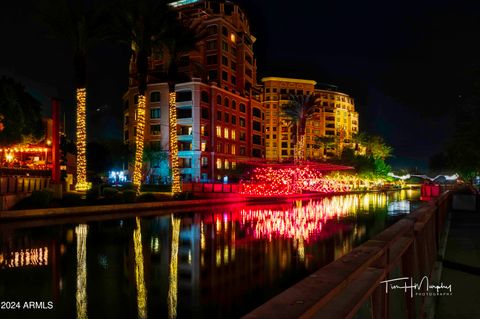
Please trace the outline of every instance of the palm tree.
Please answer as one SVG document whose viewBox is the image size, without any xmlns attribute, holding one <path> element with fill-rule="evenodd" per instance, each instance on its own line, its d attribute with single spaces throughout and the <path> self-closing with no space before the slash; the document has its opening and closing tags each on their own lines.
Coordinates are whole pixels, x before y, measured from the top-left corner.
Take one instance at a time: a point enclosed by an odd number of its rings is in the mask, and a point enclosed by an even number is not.
<svg viewBox="0 0 480 319">
<path fill-rule="evenodd" d="M 337 141 L 336 137 L 332 136 L 315 136 L 314 139 L 314 143 L 320 147 L 323 148 L 324 155 L 326 154 L 326 150 L 337 145 Z"/>
<path fill-rule="evenodd" d="M 146 95 L 149 71 L 148 60 L 153 51 L 161 47 L 161 42 L 165 37 L 166 32 L 170 24 L 176 22 L 176 17 L 168 5 L 168 1 L 140 0 L 126 0 L 116 6 L 117 14 L 113 16 L 111 36 L 119 41 L 131 46 L 132 52 L 132 59 L 135 63 L 136 79 L 138 88 L 137 119 L 135 142 L 134 168 L 132 181 L 139 194 L 141 185 L 143 178 L 143 170 L 144 137 L 146 120 L 145 116 L 146 106 Z"/>
<path fill-rule="evenodd" d="M 165 54 L 164 67 L 165 75 L 169 90 L 169 115 L 170 161 L 172 173 L 172 194 L 174 195 L 181 192 L 180 171 L 178 160 L 177 129 L 176 100 L 176 94 L 175 85 L 183 79 L 190 76 L 189 75 L 179 71 L 180 59 L 191 51 L 196 49 L 198 43 L 205 37 L 205 30 L 200 17 L 194 20 L 186 19 L 181 20 L 177 18 L 176 23 L 170 24 L 165 37 L 161 40 Z"/>
<path fill-rule="evenodd" d="M 295 135 L 296 142 L 295 143 L 295 161 L 302 161 L 305 157 L 304 151 L 305 143 L 305 129 L 307 120 L 311 120 L 316 113 L 319 112 L 319 108 L 318 97 L 314 95 L 291 95 L 288 103 L 281 106 L 281 116 L 285 118 L 289 121 L 294 124 L 296 132 Z"/>
<path fill-rule="evenodd" d="M 353 137 L 354 142 L 358 145 L 364 146 L 366 150 L 366 155 L 374 158 L 375 159 L 379 159 L 384 160 L 389 157 L 393 156 L 393 148 L 386 144 L 385 140 L 381 136 L 369 135 L 363 132 Z"/>
<path fill-rule="evenodd" d="M 94 41 L 104 39 L 106 35 L 104 22 L 105 12 L 104 7 L 94 6 L 87 7 L 83 0 L 62 1 L 58 0 L 53 2 L 49 1 L 49 7 L 40 9 L 39 12 L 40 18 L 48 25 L 55 36 L 69 40 L 73 53 L 74 80 L 76 91 L 76 143 L 77 153 L 76 190 L 87 190 L 88 186 L 86 172 L 86 140 L 87 136 L 86 127 L 87 74 L 87 51 Z"/>
</svg>

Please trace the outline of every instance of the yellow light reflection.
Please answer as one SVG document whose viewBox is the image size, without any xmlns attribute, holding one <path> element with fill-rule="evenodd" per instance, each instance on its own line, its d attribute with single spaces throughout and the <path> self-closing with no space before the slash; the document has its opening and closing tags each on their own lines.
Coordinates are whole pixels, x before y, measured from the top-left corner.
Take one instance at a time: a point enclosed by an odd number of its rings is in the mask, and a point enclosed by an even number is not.
<svg viewBox="0 0 480 319">
<path fill-rule="evenodd" d="M 177 318 L 177 297 L 178 291 L 177 287 L 178 279 L 178 256 L 179 242 L 180 226 L 181 220 L 172 216 L 172 235 L 171 256 L 169 268 L 170 268 L 169 284 L 168 297 L 168 313 L 169 319 Z"/>
<path fill-rule="evenodd" d="M 147 318 L 147 296 L 145 284 L 144 269 L 143 247 L 142 242 L 141 227 L 140 218 L 136 216 L 136 226 L 133 233 L 134 248 L 135 260 L 135 272 L 137 295 L 137 300 L 138 318 L 143 319 Z"/>
<path fill-rule="evenodd" d="M 87 246 L 86 244 L 88 231 L 88 227 L 85 223 L 76 227 L 75 231 L 77 238 L 77 284 L 76 297 L 77 319 L 85 319 L 88 317 L 87 310 L 87 266 L 86 262 L 87 254 Z"/>
</svg>

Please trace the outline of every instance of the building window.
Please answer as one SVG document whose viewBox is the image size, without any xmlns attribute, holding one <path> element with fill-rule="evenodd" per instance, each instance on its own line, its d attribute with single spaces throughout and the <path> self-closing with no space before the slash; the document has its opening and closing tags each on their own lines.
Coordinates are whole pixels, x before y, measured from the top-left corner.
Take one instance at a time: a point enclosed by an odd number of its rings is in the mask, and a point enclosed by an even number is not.
<svg viewBox="0 0 480 319">
<path fill-rule="evenodd" d="M 228 29 L 224 26 L 222 26 L 222 33 L 224 36 L 228 36 Z"/>
<path fill-rule="evenodd" d="M 218 29 L 217 25 L 212 25 L 208 26 L 207 30 L 207 34 L 209 35 L 213 35 L 217 34 L 218 30 Z"/>
<path fill-rule="evenodd" d="M 261 118 L 261 113 L 260 109 L 256 108 L 255 106 L 252 111 L 253 112 L 253 116 L 260 118 Z"/>
<path fill-rule="evenodd" d="M 231 108 L 234 110 L 236 110 L 236 101 L 234 100 L 232 100 L 232 103 Z M 233 75 L 232 78 L 233 80 Z"/>
<path fill-rule="evenodd" d="M 231 164 L 232 170 L 235 170 L 236 168 L 236 162 L 234 161 L 233 160 Z"/>
<path fill-rule="evenodd" d="M 231 119 L 231 123 L 235 125 L 236 123 L 236 116 L 234 116 L 232 115 Z"/>
<path fill-rule="evenodd" d="M 240 132 L 239 140 L 242 141 L 246 141 L 246 133 L 244 132 Z"/>
<path fill-rule="evenodd" d="M 237 84 L 236 81 L 236 77 L 232 75 L 231 78 L 231 83 L 235 85 Z"/>
<path fill-rule="evenodd" d="M 230 133 L 230 136 L 232 140 L 235 140 L 236 138 L 236 132 L 233 128 Z"/>
<path fill-rule="evenodd" d="M 233 33 L 231 33 L 230 36 L 230 41 L 233 43 L 237 42 L 236 41 L 236 35 Z"/>
<path fill-rule="evenodd" d="M 228 58 L 227 57 L 222 55 L 222 64 L 226 66 L 228 66 Z"/>
<path fill-rule="evenodd" d="M 228 123 L 229 121 L 229 114 L 228 113 L 224 113 L 224 122 Z"/>
<path fill-rule="evenodd" d="M 227 139 L 229 138 L 229 132 L 228 128 L 224 128 L 224 138 Z"/>
<path fill-rule="evenodd" d="M 232 155 L 236 155 L 236 145 L 234 144 L 232 144 L 231 149 L 231 153 Z"/>
<path fill-rule="evenodd" d="M 201 151 L 204 152 L 205 152 L 207 147 L 207 143 L 206 141 L 202 141 L 201 144 Z"/>
<path fill-rule="evenodd" d="M 204 168 L 208 167 L 208 158 L 206 157 L 202 157 L 201 160 L 201 164 L 202 168 Z"/>
<path fill-rule="evenodd" d="M 201 111 L 201 115 L 202 119 L 209 119 L 209 110 L 206 108 L 202 108 Z"/>
<path fill-rule="evenodd" d="M 228 73 L 226 71 L 222 71 L 222 80 L 227 81 L 228 81 Z"/>
<path fill-rule="evenodd" d="M 245 104 L 241 103 L 239 106 L 239 108 L 240 112 L 244 113 L 246 112 L 246 108 Z"/>
<path fill-rule="evenodd" d="M 240 155 L 246 155 L 246 148 L 244 147 L 240 147 L 239 151 Z"/>
<path fill-rule="evenodd" d="M 222 143 L 220 142 L 218 142 L 216 146 L 216 152 L 221 153 L 222 149 Z"/>
<path fill-rule="evenodd" d="M 207 65 L 213 65 L 218 63 L 217 55 L 208 55 L 207 58 Z"/>
<path fill-rule="evenodd" d="M 234 71 L 236 71 L 237 67 L 237 64 L 233 61 L 231 61 L 231 69 Z"/>
<path fill-rule="evenodd" d="M 226 52 L 228 52 L 228 43 L 226 41 L 222 41 L 222 50 Z"/>
<path fill-rule="evenodd" d="M 221 137 L 221 132 L 222 134 L 221 130 L 221 126 L 216 126 L 216 135 L 217 137 Z"/>
<path fill-rule="evenodd" d="M 176 94 L 176 102 L 181 102 L 192 101 L 192 91 L 190 90 L 185 90 L 181 91 L 178 91 Z"/>
<path fill-rule="evenodd" d="M 222 119 L 222 112 L 221 111 L 217 111 L 217 121 L 221 121 Z"/>
<path fill-rule="evenodd" d="M 246 126 L 246 122 L 244 118 L 239 118 L 239 123 L 241 127 L 245 127 Z"/>
<path fill-rule="evenodd" d="M 201 101 L 205 103 L 208 103 L 209 101 L 209 96 L 208 92 L 204 91 L 202 91 L 201 94 Z"/>
<path fill-rule="evenodd" d="M 252 144 L 261 145 L 261 136 L 257 135 L 253 135 L 252 141 L 254 143 Z"/>
<path fill-rule="evenodd" d="M 217 48 L 217 41 L 215 40 L 211 40 L 213 41 L 207 41 L 207 50 L 213 50 Z"/>
<path fill-rule="evenodd" d="M 177 118 L 179 119 L 188 118 L 192 118 L 192 109 L 191 107 L 189 108 L 177 108 Z"/>
<path fill-rule="evenodd" d="M 153 119 L 157 119 L 161 118 L 161 109 L 159 108 L 152 108 L 150 111 L 150 118 Z"/>
<path fill-rule="evenodd" d="M 222 170 L 222 161 L 221 159 L 217 159 L 216 164 L 216 168 L 220 170 L 221 168 Z"/>
<path fill-rule="evenodd" d="M 218 72 L 215 70 L 212 70 L 208 71 L 208 78 L 210 81 L 214 81 L 218 79 Z"/>
<path fill-rule="evenodd" d="M 224 162 L 225 170 L 229 170 L 230 169 L 230 165 L 228 159 L 225 159 L 225 164 Z"/>
<path fill-rule="evenodd" d="M 217 103 L 218 105 L 222 105 L 222 99 L 221 95 L 217 95 Z"/>
<path fill-rule="evenodd" d="M 151 125 L 150 130 L 150 134 L 153 135 L 160 135 L 161 133 L 161 126 L 159 125 Z"/>
<path fill-rule="evenodd" d="M 160 92 L 156 91 L 152 92 L 151 91 L 150 98 L 150 102 L 154 103 L 156 102 L 160 102 L 161 97 Z"/>
<path fill-rule="evenodd" d="M 257 121 L 253 121 L 253 129 L 257 131 L 261 131 L 261 123 Z"/>
</svg>

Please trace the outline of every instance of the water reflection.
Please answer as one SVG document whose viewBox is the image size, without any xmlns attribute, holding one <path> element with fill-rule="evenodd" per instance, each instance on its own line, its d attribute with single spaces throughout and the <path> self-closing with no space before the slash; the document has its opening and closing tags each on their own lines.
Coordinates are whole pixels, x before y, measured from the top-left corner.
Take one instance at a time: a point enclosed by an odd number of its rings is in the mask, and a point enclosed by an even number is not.
<svg viewBox="0 0 480 319">
<path fill-rule="evenodd" d="M 58 286 L 57 277 L 62 284 L 54 314 L 49 314 L 49 318 L 87 318 L 87 299 L 89 304 L 88 319 L 109 317 L 122 318 L 185 318 L 240 317 L 281 291 L 323 266 L 347 253 L 354 247 L 377 234 L 413 206 L 411 200 L 418 197 L 419 193 L 403 191 L 387 194 L 362 194 L 278 203 L 220 206 L 204 211 L 199 210 L 155 217 L 140 217 L 128 219 L 91 222 L 87 224 L 17 229 L 0 237 L 0 300 L 12 299 L 14 290 L 22 292 L 33 291 L 32 301 L 51 289 L 53 296 Z M 33 288 L 28 276 L 33 276 L 38 281 Z M 62 247 L 59 254 L 55 247 Z M 27 266 L 35 264 L 43 267 Z"/>
<path fill-rule="evenodd" d="M 136 217 L 135 220 L 135 228 L 133 232 L 134 251 L 135 259 L 135 277 L 137 296 L 138 318 L 143 319 L 147 319 L 147 294 L 145 285 L 144 268 L 143 246 L 142 241 L 141 226 L 141 222 L 140 218 Z"/>
<path fill-rule="evenodd" d="M 172 235 L 171 254 L 169 268 L 170 272 L 169 279 L 168 302 L 168 317 L 172 319 L 177 317 L 177 286 L 178 276 L 177 272 L 178 268 L 178 257 L 179 241 L 180 227 L 181 219 L 172 217 Z"/>
<path fill-rule="evenodd" d="M 76 297 L 77 319 L 88 319 L 87 310 L 87 247 L 87 243 L 88 225 L 83 224 L 75 227 L 75 232 L 77 240 L 76 247 L 77 245 L 77 274 Z"/>
</svg>

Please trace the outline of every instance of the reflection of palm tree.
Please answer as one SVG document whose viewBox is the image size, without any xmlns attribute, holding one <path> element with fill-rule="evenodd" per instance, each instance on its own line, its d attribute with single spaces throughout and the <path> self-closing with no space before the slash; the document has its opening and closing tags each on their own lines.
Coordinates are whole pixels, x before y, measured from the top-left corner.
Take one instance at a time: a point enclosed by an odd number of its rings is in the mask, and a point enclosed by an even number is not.
<svg viewBox="0 0 480 319">
<path fill-rule="evenodd" d="M 135 273 L 137 293 L 137 298 L 138 318 L 143 319 L 147 318 L 147 295 L 145 283 L 144 270 L 143 246 L 142 242 L 141 225 L 141 220 L 137 216 L 135 220 L 136 224 L 133 234 L 133 238 L 135 259 Z"/>
<path fill-rule="evenodd" d="M 304 160 L 305 156 L 304 154 L 305 132 L 307 120 L 311 120 L 319 110 L 318 97 L 314 95 L 291 95 L 288 103 L 281 106 L 281 116 L 292 122 L 295 126 L 296 133 L 295 134 L 295 160 Z"/>
<path fill-rule="evenodd" d="M 105 37 L 105 30 L 103 22 L 103 16 L 105 11 L 98 7 L 86 8 L 82 1 L 55 1 L 50 8 L 43 10 L 41 14 L 42 18 L 50 27 L 52 31 L 56 36 L 70 40 L 74 52 L 73 56 L 74 76 L 76 91 L 76 105 L 77 113 L 76 122 L 77 170 L 76 177 L 77 181 L 76 190 L 84 190 L 88 189 L 86 174 L 86 107 L 87 91 L 86 87 L 87 81 L 86 77 L 87 51 L 93 40 L 99 40 Z"/>
<path fill-rule="evenodd" d="M 76 227 L 75 231 L 77 238 L 77 282 L 76 299 L 77 315 L 77 319 L 88 319 L 87 308 L 87 246 L 86 244 L 88 231 L 88 227 L 85 223 Z"/>
<path fill-rule="evenodd" d="M 170 271 L 169 278 L 168 303 L 168 315 L 170 319 L 177 318 L 177 299 L 178 267 L 178 258 L 180 226 L 181 219 L 172 217 L 172 237 L 171 252 L 169 270 Z"/>
</svg>

